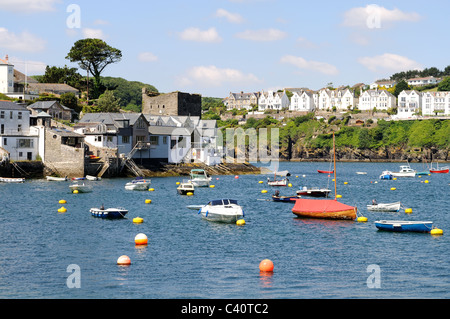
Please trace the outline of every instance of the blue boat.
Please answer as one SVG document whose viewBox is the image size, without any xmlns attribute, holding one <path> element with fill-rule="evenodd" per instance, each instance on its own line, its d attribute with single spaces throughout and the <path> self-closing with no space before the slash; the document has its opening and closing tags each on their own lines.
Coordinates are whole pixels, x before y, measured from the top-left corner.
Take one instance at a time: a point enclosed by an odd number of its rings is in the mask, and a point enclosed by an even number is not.
<svg viewBox="0 0 450 319">
<path fill-rule="evenodd" d="M 390 180 L 394 179 L 393 178 L 392 172 L 388 171 L 383 171 L 381 175 L 378 177 L 381 179 Z"/>
<path fill-rule="evenodd" d="M 401 232 L 430 232 L 432 229 L 433 221 L 407 221 L 385 220 L 381 220 L 379 221 L 375 221 L 375 226 L 380 230 L 386 231 Z"/>
<path fill-rule="evenodd" d="M 100 208 L 91 208 L 90 211 L 92 216 L 100 218 L 116 219 L 121 218 L 125 218 L 125 216 L 128 212 L 129 211 L 123 208 L 110 208 L 106 209 L 102 207 Z"/>
<path fill-rule="evenodd" d="M 286 202 L 295 203 L 295 199 L 298 199 L 302 197 L 298 195 L 290 196 L 279 196 L 273 195 L 272 198 L 273 201 L 276 202 Z"/>
</svg>

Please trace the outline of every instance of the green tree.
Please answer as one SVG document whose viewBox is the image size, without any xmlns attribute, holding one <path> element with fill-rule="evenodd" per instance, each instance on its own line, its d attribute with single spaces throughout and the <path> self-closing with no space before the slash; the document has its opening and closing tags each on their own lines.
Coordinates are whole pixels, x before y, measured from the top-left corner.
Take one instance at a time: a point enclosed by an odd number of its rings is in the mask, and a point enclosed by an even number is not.
<svg viewBox="0 0 450 319">
<path fill-rule="evenodd" d="M 446 77 L 441 81 L 438 86 L 438 91 L 450 91 L 450 76 Z"/>
<path fill-rule="evenodd" d="M 70 92 L 66 93 L 65 93 L 60 96 L 60 100 L 61 104 L 74 110 L 77 112 L 80 112 L 81 110 L 79 107 L 78 103 L 78 99 L 74 93 Z"/>
<path fill-rule="evenodd" d="M 80 83 L 83 80 L 81 75 L 78 73 L 76 68 L 69 68 L 66 64 L 63 68 L 55 66 L 47 66 L 44 75 L 38 78 L 40 83 L 65 83 L 75 88 L 79 89 L 81 88 Z"/>
<path fill-rule="evenodd" d="M 410 88 L 406 81 L 403 80 L 401 81 L 395 85 L 395 89 L 393 94 L 395 97 L 399 97 L 398 96 L 401 92 L 405 90 L 409 90 Z"/>
<path fill-rule="evenodd" d="M 120 110 L 120 99 L 117 99 L 114 95 L 113 91 L 107 90 L 99 97 L 97 106 L 92 109 L 96 112 L 112 112 L 112 113 L 121 111 Z"/>
<path fill-rule="evenodd" d="M 94 88 L 93 97 L 96 98 L 100 95 L 101 81 L 100 75 L 106 67 L 110 64 L 119 62 L 122 57 L 121 51 L 108 45 L 107 43 L 100 39 L 95 39 L 89 38 L 76 41 L 65 58 L 68 59 L 72 62 L 78 62 L 81 69 L 86 70 L 94 76 Z"/>
</svg>

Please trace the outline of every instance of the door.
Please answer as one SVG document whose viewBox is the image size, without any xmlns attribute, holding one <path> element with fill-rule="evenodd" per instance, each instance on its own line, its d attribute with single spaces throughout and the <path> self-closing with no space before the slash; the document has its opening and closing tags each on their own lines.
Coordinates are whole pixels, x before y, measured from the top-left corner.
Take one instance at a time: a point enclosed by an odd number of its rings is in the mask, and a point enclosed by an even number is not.
<svg viewBox="0 0 450 319">
<path fill-rule="evenodd" d="M 32 159 L 32 152 L 27 152 L 27 160 L 31 161 Z"/>
</svg>

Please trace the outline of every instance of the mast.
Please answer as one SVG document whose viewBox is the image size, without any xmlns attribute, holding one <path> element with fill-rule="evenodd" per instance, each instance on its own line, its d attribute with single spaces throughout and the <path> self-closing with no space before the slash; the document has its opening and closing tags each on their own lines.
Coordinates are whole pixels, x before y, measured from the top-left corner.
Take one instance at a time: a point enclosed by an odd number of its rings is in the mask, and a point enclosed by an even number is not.
<svg viewBox="0 0 450 319">
<path fill-rule="evenodd" d="M 337 200 L 337 190 L 336 173 L 336 159 L 335 142 L 335 135 L 333 131 L 333 154 L 334 170 L 334 175 L 335 193 L 335 200 Z"/>
</svg>

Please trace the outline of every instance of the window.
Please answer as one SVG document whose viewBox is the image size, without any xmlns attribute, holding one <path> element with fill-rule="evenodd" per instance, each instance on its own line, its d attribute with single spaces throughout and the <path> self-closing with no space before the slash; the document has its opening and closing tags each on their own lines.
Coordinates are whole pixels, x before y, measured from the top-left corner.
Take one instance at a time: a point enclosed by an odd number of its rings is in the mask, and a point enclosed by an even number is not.
<svg viewBox="0 0 450 319">
<path fill-rule="evenodd" d="M 6 146 L 7 144 L 7 138 L 4 138 L 3 141 L 3 145 Z"/>
<path fill-rule="evenodd" d="M 163 144 L 167 144 L 167 136 L 163 136 Z M 6 145 L 6 144 L 5 143 L 5 145 Z"/>
<path fill-rule="evenodd" d="M 33 140 L 31 139 L 18 139 L 17 142 L 17 147 L 20 148 L 33 148 Z"/>
<path fill-rule="evenodd" d="M 0 113 L 0 118 L 3 119 L 5 118 L 5 113 L 6 112 L 2 111 Z"/>
<path fill-rule="evenodd" d="M 20 124 L 18 124 L 17 131 L 20 132 L 22 131 L 22 125 Z"/>
<path fill-rule="evenodd" d="M 129 136 L 122 136 L 122 143 L 126 144 L 130 143 L 130 139 Z"/>
<path fill-rule="evenodd" d="M 150 141 L 151 145 L 159 145 L 159 136 L 150 136 Z"/>
<path fill-rule="evenodd" d="M 22 119 L 22 112 L 18 112 L 18 119 Z"/>
</svg>

